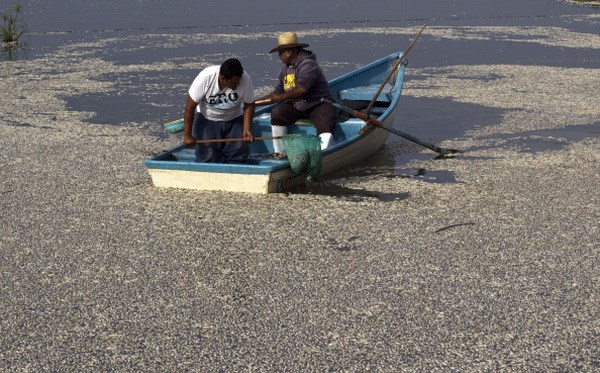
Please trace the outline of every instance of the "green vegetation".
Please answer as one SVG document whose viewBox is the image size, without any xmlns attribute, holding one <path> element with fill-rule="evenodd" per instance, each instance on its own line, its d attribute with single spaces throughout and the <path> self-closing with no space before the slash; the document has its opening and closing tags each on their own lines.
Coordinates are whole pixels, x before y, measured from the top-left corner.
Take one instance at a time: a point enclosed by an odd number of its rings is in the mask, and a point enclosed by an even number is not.
<svg viewBox="0 0 600 373">
<path fill-rule="evenodd" d="M 1 39 L 3 43 L 12 44 L 18 44 L 20 39 L 23 34 L 27 32 L 26 25 L 24 21 L 23 16 L 21 9 L 21 5 L 15 4 L 12 8 L 7 11 L 0 13 L 3 21 L 3 23 L 0 27 L 0 33 Z"/>
<path fill-rule="evenodd" d="M 2 18 L 2 22 L 0 25 L 0 54 L 7 60 L 16 60 L 21 55 L 25 56 L 28 48 L 28 43 L 22 40 L 28 31 L 23 17 L 22 9 L 20 4 L 16 4 L 6 12 L 0 12 L 0 17 Z"/>
</svg>

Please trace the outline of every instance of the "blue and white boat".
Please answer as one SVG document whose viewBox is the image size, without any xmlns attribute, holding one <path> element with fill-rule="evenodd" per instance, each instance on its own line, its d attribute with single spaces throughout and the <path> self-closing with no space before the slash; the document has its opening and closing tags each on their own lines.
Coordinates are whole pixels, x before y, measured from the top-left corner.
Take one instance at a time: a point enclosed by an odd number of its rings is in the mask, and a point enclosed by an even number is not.
<svg viewBox="0 0 600 373">
<path fill-rule="evenodd" d="M 273 150 L 272 140 L 261 140 L 250 143 L 251 155 L 247 164 L 202 163 L 195 162 L 194 148 L 187 148 L 183 145 L 177 146 L 144 162 L 155 187 L 255 193 L 265 194 L 285 191 L 305 181 L 293 172 L 287 160 L 277 160 L 268 156 Z M 396 70 L 379 95 L 370 111 L 373 118 L 377 118 L 385 126 L 394 128 L 394 118 L 402 91 L 406 61 L 398 62 L 402 57 L 402 51 L 373 62 L 329 82 L 333 97 L 336 102 L 366 107 L 378 91 L 383 81 L 389 76 L 392 69 Z M 331 145 L 322 152 L 321 175 L 346 167 L 376 152 L 382 147 L 389 136 L 390 132 L 366 123 L 360 119 L 340 117 L 335 129 Z M 270 114 L 273 104 L 257 110 L 253 123 L 254 137 L 271 137 Z M 305 133 L 311 135 L 317 135 L 314 126 L 301 121 L 289 127 L 289 133 Z M 169 128 L 181 127 L 183 123 L 182 119 L 165 124 Z"/>
</svg>

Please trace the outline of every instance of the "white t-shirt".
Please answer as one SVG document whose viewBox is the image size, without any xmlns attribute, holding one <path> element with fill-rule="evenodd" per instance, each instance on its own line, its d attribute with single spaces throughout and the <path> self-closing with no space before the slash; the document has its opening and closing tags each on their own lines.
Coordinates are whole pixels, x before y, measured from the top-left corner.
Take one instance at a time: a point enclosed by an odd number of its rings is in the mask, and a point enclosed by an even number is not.
<svg viewBox="0 0 600 373">
<path fill-rule="evenodd" d="M 220 65 L 214 65 L 206 68 L 200 72 L 193 82 L 188 92 L 190 96 L 194 101 L 199 103 L 196 110 L 204 115 L 207 119 L 217 121 L 224 121 L 231 120 L 243 114 L 243 103 L 251 103 L 255 101 L 253 84 L 249 75 L 244 71 L 239 86 L 234 90 L 227 88 L 220 90 L 218 80 Z"/>
</svg>

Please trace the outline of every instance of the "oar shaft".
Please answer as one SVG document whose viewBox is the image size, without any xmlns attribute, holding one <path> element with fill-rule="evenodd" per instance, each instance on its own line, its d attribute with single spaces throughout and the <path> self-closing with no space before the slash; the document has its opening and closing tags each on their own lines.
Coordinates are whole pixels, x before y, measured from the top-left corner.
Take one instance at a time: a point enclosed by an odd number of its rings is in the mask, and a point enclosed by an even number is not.
<svg viewBox="0 0 600 373">
<path fill-rule="evenodd" d="M 398 59 L 394 65 L 390 70 L 389 74 L 381 84 L 377 92 L 372 99 L 369 104 L 366 110 L 367 116 L 370 116 L 370 112 L 375 102 L 391 77 L 396 71 L 408 53 L 412 48 L 416 42 L 418 38 L 423 31 L 427 25 L 423 25 L 421 29 L 416 34 L 406 50 L 402 52 L 402 56 Z"/>
<path fill-rule="evenodd" d="M 227 138 L 223 139 L 218 139 L 198 140 L 196 142 L 197 144 L 202 143 L 212 143 L 227 142 L 246 141 L 242 138 Z M 271 140 L 280 139 L 283 137 L 279 136 L 274 136 L 276 137 L 255 137 L 254 140 Z"/>
<path fill-rule="evenodd" d="M 361 112 L 347 107 L 343 105 L 331 102 L 334 106 L 367 123 L 383 129 L 416 143 L 424 147 L 432 150 L 442 155 L 446 155 L 452 153 L 456 153 L 460 151 L 452 149 L 444 149 L 437 146 L 428 142 L 421 140 L 409 134 L 403 132 L 394 128 L 387 126 L 378 120 L 372 117 L 367 116 L 367 114 Z"/>
</svg>

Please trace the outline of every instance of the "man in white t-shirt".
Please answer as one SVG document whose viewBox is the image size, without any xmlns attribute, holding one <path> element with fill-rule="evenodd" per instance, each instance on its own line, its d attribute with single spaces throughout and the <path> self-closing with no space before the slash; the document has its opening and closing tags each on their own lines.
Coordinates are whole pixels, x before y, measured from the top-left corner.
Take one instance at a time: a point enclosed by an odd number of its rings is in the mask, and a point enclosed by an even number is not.
<svg viewBox="0 0 600 373">
<path fill-rule="evenodd" d="M 221 65 L 210 66 L 201 71 L 190 87 L 185 109 L 183 143 L 187 146 L 196 145 L 196 162 L 231 163 L 245 162 L 249 153 L 248 142 L 253 141 L 252 122 L 255 108 L 254 101 L 254 89 L 250 76 L 243 69 L 239 60 L 232 58 L 227 60 Z M 204 144 L 196 142 L 198 140 L 221 139 L 232 139 L 241 137 L 245 141 L 216 142 Z"/>
</svg>

